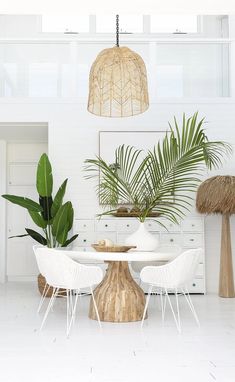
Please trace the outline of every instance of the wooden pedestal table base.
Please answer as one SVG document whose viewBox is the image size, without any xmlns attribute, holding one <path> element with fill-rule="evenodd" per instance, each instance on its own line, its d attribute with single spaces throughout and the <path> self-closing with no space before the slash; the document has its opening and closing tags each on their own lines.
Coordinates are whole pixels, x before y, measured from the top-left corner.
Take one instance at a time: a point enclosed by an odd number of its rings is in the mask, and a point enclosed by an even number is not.
<svg viewBox="0 0 235 382">
<path fill-rule="evenodd" d="M 94 295 L 101 321 L 114 322 L 125 322 L 138 321 L 142 320 L 145 303 L 145 295 L 143 291 L 134 280 L 131 275 L 127 261 L 108 261 L 108 268 L 105 276 L 102 282 L 98 285 L 94 291 Z M 89 317 L 96 320 L 97 319 L 92 299 L 91 298 L 90 306 Z"/>
</svg>

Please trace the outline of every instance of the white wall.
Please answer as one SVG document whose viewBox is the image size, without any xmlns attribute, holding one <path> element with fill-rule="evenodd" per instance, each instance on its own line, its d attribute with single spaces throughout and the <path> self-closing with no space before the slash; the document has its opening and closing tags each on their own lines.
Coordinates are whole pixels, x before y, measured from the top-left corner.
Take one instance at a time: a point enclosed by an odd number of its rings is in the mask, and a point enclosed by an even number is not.
<svg viewBox="0 0 235 382">
<path fill-rule="evenodd" d="M 156 65 L 155 42 L 139 44 L 134 42 L 133 49 L 137 50 L 143 57 L 148 67 L 151 100 L 154 100 L 147 112 L 135 117 L 118 119 L 100 118 L 89 114 L 86 110 L 86 95 L 88 88 L 88 70 L 98 51 L 103 47 L 103 42 L 85 44 L 83 40 L 79 45 L 75 40 L 70 42 L 71 56 L 68 60 L 69 64 L 70 82 L 65 81 L 65 87 L 71 90 L 66 98 L 46 99 L 44 92 L 41 98 L 19 98 L 26 96 L 22 93 L 16 95 L 12 93 L 12 99 L 0 98 L 0 122 L 25 122 L 36 123 L 44 122 L 48 123 L 49 145 L 49 154 L 53 164 L 56 188 L 67 176 L 69 180 L 67 197 L 73 201 L 76 218 L 92 218 L 100 210 L 92 181 L 84 181 L 83 164 L 85 159 L 92 157 L 98 153 L 98 134 L 100 130 L 129 130 L 133 131 L 166 130 L 168 126 L 168 121 L 172 121 L 174 115 L 180 119 L 184 111 L 189 116 L 198 110 L 201 117 L 206 117 L 207 122 L 206 127 L 209 138 L 216 140 L 225 140 L 235 145 L 235 78 L 233 69 L 230 74 L 230 93 L 233 98 L 221 98 L 194 100 L 184 99 L 173 102 L 169 99 L 158 101 L 156 97 Z M 206 270 L 207 288 L 209 292 L 216 292 L 218 283 L 219 256 L 220 246 L 220 217 L 216 216 L 206 217 Z M 17 49 L 16 44 L 6 48 L 2 49 L 4 62 L 9 63 L 16 61 L 17 52 L 22 52 L 22 45 Z M 215 173 L 234 175 L 235 166 L 234 157 L 228 161 L 224 167 Z M 42 46 L 42 54 L 33 59 L 33 62 L 53 62 L 51 55 L 44 57 L 44 51 Z M 235 44 L 233 38 L 230 51 L 231 69 L 235 64 Z M 31 43 L 26 42 L 29 57 L 39 50 L 32 46 L 32 40 Z M 59 46 L 49 45 L 53 42 L 48 41 L 46 51 L 54 54 L 52 48 L 61 53 Z M 230 18 L 230 25 L 231 37 L 235 38 L 235 18 Z M 232 225 L 232 234 L 233 246 L 235 252 L 235 238 L 233 234 L 235 227 L 234 219 Z M 79 63 L 83 69 L 80 76 L 76 70 Z M 3 205 L 4 201 L 0 197 L 0 207 L 4 208 Z M 67 97 L 82 97 L 76 100 Z M 105 47 L 111 43 L 106 41 Z M 6 54 L 13 52 L 13 56 Z M 127 40 L 126 44 L 132 43 Z"/>
<path fill-rule="evenodd" d="M 235 131 L 234 127 L 235 111 L 234 103 L 164 103 L 160 102 L 151 105 L 149 111 L 136 117 L 119 119 L 111 119 L 96 117 L 86 112 L 86 104 L 72 103 L 32 103 L 28 104 L 16 102 L 1 104 L 0 113 L 0 121 L 11 122 L 38 122 L 47 121 L 49 125 L 49 154 L 53 164 L 55 177 L 55 187 L 59 185 L 65 178 L 69 177 L 68 196 L 72 201 L 75 209 L 75 216 L 79 218 L 92 217 L 97 213 L 99 207 L 92 182 L 84 180 L 84 174 L 82 170 L 84 160 L 98 153 L 98 130 L 158 130 L 166 130 L 167 122 L 172 120 L 173 114 L 179 119 L 184 111 L 189 115 L 198 109 L 201 117 L 205 116 L 208 122 L 205 126 L 210 139 L 225 140 L 235 145 Z M 209 292 L 216 292 L 218 284 L 219 254 L 220 248 L 220 217 L 216 216 L 206 217 L 206 270 L 207 288 Z M 227 174 L 234 174 L 235 168 L 234 157 L 228 161 L 224 167 L 214 173 Z M 232 235 L 233 247 L 235 252 L 235 219 L 232 223 Z"/>
<path fill-rule="evenodd" d="M 5 282 L 6 264 L 6 257 L 1 255 L 6 253 L 6 237 L 5 216 L 6 206 L 4 202 L 2 201 L 0 205 L 0 224 L 1 228 L 0 232 L 0 282 Z M 0 185 L 0 193 L 1 195 L 6 193 L 6 143 L 4 140 L 0 140 L 0 167 L 1 171 L 0 180 L 1 178 Z"/>
</svg>

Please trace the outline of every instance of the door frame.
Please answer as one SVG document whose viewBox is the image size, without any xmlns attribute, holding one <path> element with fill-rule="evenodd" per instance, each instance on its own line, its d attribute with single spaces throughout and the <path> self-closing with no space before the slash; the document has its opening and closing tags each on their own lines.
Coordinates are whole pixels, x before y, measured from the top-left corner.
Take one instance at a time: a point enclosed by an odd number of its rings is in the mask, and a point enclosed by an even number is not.
<svg viewBox="0 0 235 382">
<path fill-rule="evenodd" d="M 19 141 L 17 138 L 16 140 L 10 139 L 8 141 L 7 137 L 3 137 L 0 141 L 0 195 L 0 256 L 0 284 L 7 282 L 7 218 L 6 214 L 7 210 L 6 205 L 6 201 L 1 196 L 3 194 L 7 194 L 7 180 L 8 176 L 7 169 L 8 164 L 7 155 L 7 147 L 8 143 L 12 142 L 27 143 L 34 143 L 43 142 L 42 140 L 38 141 L 31 138 L 29 140 L 25 139 L 25 138 Z M 49 122 L 0 122 L 0 126 L 6 126 L 10 127 L 13 126 L 22 127 L 26 126 L 35 127 L 42 127 L 47 128 L 47 141 L 44 142 L 49 146 Z"/>
<path fill-rule="evenodd" d="M 6 279 L 6 201 L 2 198 L 1 197 L 0 204 L 0 228 L 1 226 L 0 233 L 0 283 L 5 283 Z M 7 142 L 3 140 L 0 140 L 0 172 L 1 170 L 0 195 L 1 195 L 6 193 L 7 181 Z"/>
</svg>

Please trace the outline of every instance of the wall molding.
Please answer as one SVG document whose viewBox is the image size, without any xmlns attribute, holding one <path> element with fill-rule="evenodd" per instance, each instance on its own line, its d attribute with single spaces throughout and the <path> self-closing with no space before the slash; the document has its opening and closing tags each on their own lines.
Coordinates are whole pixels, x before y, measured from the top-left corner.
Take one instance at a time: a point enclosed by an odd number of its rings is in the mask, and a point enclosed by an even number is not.
<svg viewBox="0 0 235 382">
<path fill-rule="evenodd" d="M 0 204 L 0 224 L 1 228 L 0 233 L 0 282 L 3 283 L 6 281 L 6 204 L 5 200 L 1 197 Z M 1 167 L 0 195 L 7 193 L 6 192 L 6 187 L 7 179 L 6 170 L 7 152 L 6 148 L 7 146 L 6 141 L 2 140 L 0 142 L 0 169 Z"/>
</svg>

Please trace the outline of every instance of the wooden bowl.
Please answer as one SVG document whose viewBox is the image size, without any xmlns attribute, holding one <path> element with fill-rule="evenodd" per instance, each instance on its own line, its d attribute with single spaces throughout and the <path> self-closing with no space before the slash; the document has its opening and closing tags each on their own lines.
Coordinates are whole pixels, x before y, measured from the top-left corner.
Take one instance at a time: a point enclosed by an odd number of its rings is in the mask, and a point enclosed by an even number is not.
<svg viewBox="0 0 235 382">
<path fill-rule="evenodd" d="M 96 244 L 92 244 L 92 247 L 98 252 L 127 252 L 128 250 L 136 248 L 136 246 L 127 246 L 123 245 L 111 246 L 103 246 Z"/>
</svg>

